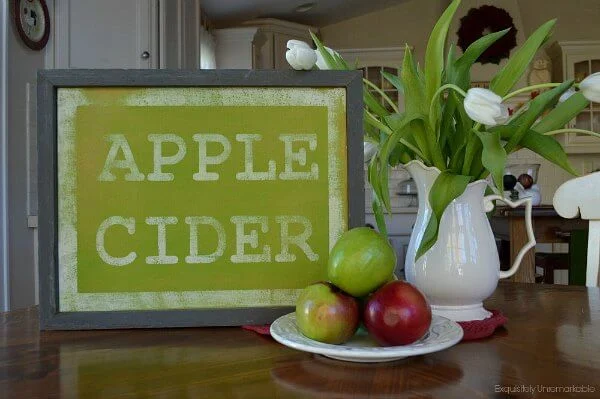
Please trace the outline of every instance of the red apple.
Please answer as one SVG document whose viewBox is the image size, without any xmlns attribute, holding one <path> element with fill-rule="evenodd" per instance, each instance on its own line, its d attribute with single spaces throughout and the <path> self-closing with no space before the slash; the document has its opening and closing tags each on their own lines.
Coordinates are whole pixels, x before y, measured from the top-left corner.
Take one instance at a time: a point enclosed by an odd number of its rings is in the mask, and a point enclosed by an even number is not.
<svg viewBox="0 0 600 399">
<path fill-rule="evenodd" d="M 370 334 L 377 342 L 383 346 L 407 345 L 420 339 L 426 334 L 430 326 L 432 317 L 431 309 L 424 295 L 415 287 L 409 283 L 402 281 L 392 281 L 383 286 L 370 297 L 365 307 L 363 321 Z"/>
<path fill-rule="evenodd" d="M 360 313 L 357 300 L 330 283 L 326 282 L 319 282 L 306 287 L 300 295 L 296 303 L 296 319 L 298 330 L 307 337 L 325 343 L 337 344 L 345 342 L 353 336 L 358 326 Z"/>
</svg>

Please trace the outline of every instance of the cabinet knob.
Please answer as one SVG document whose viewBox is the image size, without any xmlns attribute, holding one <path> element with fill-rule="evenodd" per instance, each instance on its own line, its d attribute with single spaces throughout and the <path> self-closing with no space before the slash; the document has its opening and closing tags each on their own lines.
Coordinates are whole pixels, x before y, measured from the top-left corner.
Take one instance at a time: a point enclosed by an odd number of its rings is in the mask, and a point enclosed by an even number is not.
<svg viewBox="0 0 600 399">
<path fill-rule="evenodd" d="M 144 59 L 148 59 L 150 57 L 150 53 L 148 51 L 144 51 L 143 53 L 142 51 L 141 58 Z"/>
</svg>

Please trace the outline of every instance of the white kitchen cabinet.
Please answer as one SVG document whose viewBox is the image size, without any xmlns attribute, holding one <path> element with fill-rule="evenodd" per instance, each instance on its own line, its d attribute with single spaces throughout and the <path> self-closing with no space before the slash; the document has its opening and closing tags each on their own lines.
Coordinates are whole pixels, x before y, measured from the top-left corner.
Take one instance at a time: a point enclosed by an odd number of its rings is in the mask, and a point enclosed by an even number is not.
<svg viewBox="0 0 600 399">
<path fill-rule="evenodd" d="M 289 22 L 271 18 L 248 21 L 237 27 L 232 28 L 218 29 L 215 32 L 217 47 L 216 52 L 218 69 L 290 69 L 285 57 L 287 41 L 293 39 L 312 43 L 309 31 L 318 32 L 317 28 L 311 26 Z"/>
<path fill-rule="evenodd" d="M 554 81 L 561 81 L 574 78 L 577 83 L 593 73 L 600 72 L 600 41 L 571 41 L 569 42 L 556 42 L 549 48 L 548 52 L 552 60 Z M 592 136 L 574 133 L 567 133 L 562 138 L 567 153 L 600 153 L 600 140 Z M 567 126 L 573 128 L 591 130 L 600 134 L 600 103 L 591 103 L 588 108 L 584 110 L 573 120 Z"/>
<path fill-rule="evenodd" d="M 404 109 L 403 98 L 401 93 L 382 76 L 380 72 L 385 72 L 396 75 L 398 74 L 403 61 L 404 51 L 404 47 L 389 47 L 385 48 L 370 48 L 338 49 L 339 53 L 349 65 L 355 65 L 363 71 L 363 76 L 378 87 L 397 104 L 401 113 Z M 391 111 L 389 104 L 374 90 L 370 91 L 380 102 L 385 107 Z"/>
<path fill-rule="evenodd" d="M 128 1 L 116 0 L 54 0 L 52 12 L 56 22 L 51 25 L 52 30 L 46 52 L 46 68 L 107 68 L 152 69 L 164 68 L 179 69 L 195 69 L 200 67 L 201 57 L 201 45 L 201 35 L 210 35 L 202 24 L 202 12 L 199 0 L 132 0 Z"/>
<path fill-rule="evenodd" d="M 52 25 L 54 38 L 48 49 L 51 57 L 49 67 L 62 68 L 133 68 L 137 69 L 158 68 L 158 0 L 138 0 L 125 2 L 118 0 L 97 1 L 93 0 L 57 0 L 54 4 L 54 11 L 57 21 Z"/>
</svg>

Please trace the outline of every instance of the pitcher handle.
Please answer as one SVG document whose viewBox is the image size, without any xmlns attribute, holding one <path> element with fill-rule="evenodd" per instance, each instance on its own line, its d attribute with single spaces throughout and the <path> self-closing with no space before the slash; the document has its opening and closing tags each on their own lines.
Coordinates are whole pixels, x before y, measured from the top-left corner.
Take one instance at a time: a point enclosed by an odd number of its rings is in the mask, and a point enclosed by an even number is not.
<svg viewBox="0 0 600 399">
<path fill-rule="evenodd" d="M 509 270 L 505 271 L 499 271 L 499 278 L 506 278 L 510 277 L 516 273 L 525 254 L 536 245 L 536 241 L 533 229 L 532 220 L 532 198 L 525 198 L 514 202 L 499 195 L 489 195 L 484 197 L 484 208 L 486 212 L 493 210 L 494 206 L 492 201 L 497 200 L 502 201 L 512 208 L 515 208 L 521 205 L 525 204 L 525 220 L 527 236 L 529 241 L 526 244 L 519 252 Z"/>
</svg>

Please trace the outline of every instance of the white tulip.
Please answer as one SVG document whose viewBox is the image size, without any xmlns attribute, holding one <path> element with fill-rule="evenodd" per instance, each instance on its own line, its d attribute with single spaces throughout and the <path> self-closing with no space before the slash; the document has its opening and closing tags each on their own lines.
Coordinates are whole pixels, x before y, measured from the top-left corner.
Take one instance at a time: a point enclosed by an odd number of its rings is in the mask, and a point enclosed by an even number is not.
<svg viewBox="0 0 600 399">
<path fill-rule="evenodd" d="M 365 141 L 364 144 L 364 163 L 369 162 L 376 153 L 378 149 L 378 145 L 374 143 L 369 141 Z"/>
<path fill-rule="evenodd" d="M 579 88 L 585 98 L 593 102 L 600 102 L 600 71 L 587 77 L 580 83 Z"/>
<path fill-rule="evenodd" d="M 296 70 L 311 70 L 317 61 L 317 57 L 314 50 L 306 43 L 302 41 L 296 40 L 289 40 L 287 43 L 286 59 L 292 68 Z"/>
<path fill-rule="evenodd" d="M 316 66 L 321 70 L 326 70 L 330 69 L 327 64 L 320 51 L 316 50 L 315 50 L 317 57 Z M 328 47 L 323 47 L 333 56 L 338 53 L 332 49 Z"/>
<path fill-rule="evenodd" d="M 312 50 L 311 46 L 307 43 L 303 41 L 299 40 L 295 40 L 291 39 L 293 40 L 288 40 L 287 44 L 287 48 L 290 49 L 294 48 L 295 47 L 299 47 L 303 48 L 310 49 Z"/>
<path fill-rule="evenodd" d="M 494 126 L 506 123 L 509 117 L 508 108 L 502 102 L 502 98 L 490 90 L 482 88 L 472 88 L 468 90 L 464 103 L 465 111 L 471 119 L 479 123 L 489 126 Z"/>
<path fill-rule="evenodd" d="M 573 95 L 576 93 L 575 89 L 571 87 L 560 96 L 558 101 L 561 103 L 566 101 L 567 100 Z"/>
</svg>

